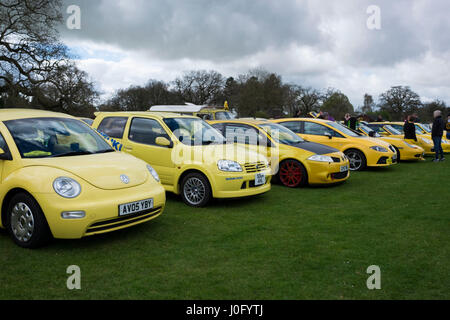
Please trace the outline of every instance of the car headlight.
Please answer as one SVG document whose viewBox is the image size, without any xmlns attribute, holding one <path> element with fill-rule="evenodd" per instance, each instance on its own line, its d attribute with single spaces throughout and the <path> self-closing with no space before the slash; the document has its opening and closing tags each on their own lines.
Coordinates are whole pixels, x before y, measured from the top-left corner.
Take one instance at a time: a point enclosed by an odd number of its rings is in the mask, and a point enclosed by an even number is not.
<svg viewBox="0 0 450 320">
<path fill-rule="evenodd" d="M 60 177 L 55 179 L 53 183 L 53 187 L 56 193 L 61 196 L 65 198 L 73 198 L 77 197 L 80 193 L 81 191 L 81 187 L 79 183 L 73 179 L 72 178 L 64 177 Z"/>
<path fill-rule="evenodd" d="M 319 155 L 315 154 L 317 155 L 310 156 L 307 160 L 313 161 L 326 162 L 333 162 L 333 159 L 329 156 Z"/>
<path fill-rule="evenodd" d="M 388 150 L 386 148 L 378 146 L 371 146 L 373 147 L 369 147 L 372 149 L 379 152 L 388 152 Z"/>
<path fill-rule="evenodd" d="M 421 138 L 422 141 L 427 144 L 432 144 L 434 143 L 430 140 L 425 138 Z"/>
<path fill-rule="evenodd" d="M 241 165 L 234 161 L 228 160 L 219 160 L 217 163 L 218 169 L 222 171 L 231 172 L 242 172 L 243 170 L 241 166 Z"/>
<path fill-rule="evenodd" d="M 154 168 L 148 164 L 146 165 L 148 166 L 146 166 L 148 170 L 153 177 L 157 182 L 160 182 L 160 179 L 158 174 Z"/>
</svg>

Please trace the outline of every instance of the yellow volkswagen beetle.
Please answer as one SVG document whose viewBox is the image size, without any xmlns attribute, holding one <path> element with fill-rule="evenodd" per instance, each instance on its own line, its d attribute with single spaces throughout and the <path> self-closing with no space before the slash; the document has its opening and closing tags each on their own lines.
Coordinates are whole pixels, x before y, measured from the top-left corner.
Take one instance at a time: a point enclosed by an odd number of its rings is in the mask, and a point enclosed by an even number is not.
<svg viewBox="0 0 450 320">
<path fill-rule="evenodd" d="M 16 109 L 2 109 L 0 113 L 0 191 L 1 213 L 0 227 L 7 229 L 15 243 L 25 248 L 35 248 L 44 244 L 50 238 L 74 239 L 124 228 L 148 221 L 160 215 L 163 211 L 165 204 L 165 192 L 154 169 L 143 161 L 129 155 L 117 152 L 111 148 L 99 134 L 77 119 L 67 115 L 43 111 Z"/>
<path fill-rule="evenodd" d="M 246 145 L 267 156 L 271 161 L 273 173 L 284 186 L 291 187 L 303 186 L 307 184 L 331 184 L 346 181 L 349 177 L 349 162 L 343 153 L 333 148 L 315 143 L 307 142 L 288 129 L 278 124 L 263 120 L 249 119 L 236 119 L 238 120 L 215 121 L 210 122 L 212 126 L 221 132 L 227 139 L 228 143 L 233 143 Z"/>
<path fill-rule="evenodd" d="M 350 159 L 350 170 L 356 171 L 361 170 L 367 167 L 378 167 L 389 166 L 397 162 L 397 154 L 395 148 L 388 143 L 377 138 L 367 137 L 363 136 L 336 122 L 326 120 L 310 118 L 290 118 L 271 120 L 288 128 L 306 140 L 327 145 L 343 152 Z"/>
<path fill-rule="evenodd" d="M 397 161 L 404 160 L 402 161 L 423 160 L 425 159 L 423 157 L 425 153 L 423 148 L 414 144 L 410 144 L 403 139 L 397 137 L 383 136 L 379 134 L 374 130 L 364 123 L 360 123 L 357 131 L 367 136 L 378 138 L 391 144 L 396 149 L 397 153 Z"/>
<path fill-rule="evenodd" d="M 242 147 L 237 150 L 226 144 L 224 137 L 207 123 L 198 117 L 181 115 L 173 113 L 155 112 L 102 112 L 97 114 L 92 127 L 96 129 L 108 139 L 115 149 L 131 154 L 146 161 L 152 165 L 161 177 L 161 181 L 166 190 L 181 196 L 184 202 L 188 205 L 196 207 L 203 207 L 213 198 L 232 198 L 250 196 L 264 193 L 270 190 L 271 172 L 267 158 L 260 154 Z"/>
</svg>

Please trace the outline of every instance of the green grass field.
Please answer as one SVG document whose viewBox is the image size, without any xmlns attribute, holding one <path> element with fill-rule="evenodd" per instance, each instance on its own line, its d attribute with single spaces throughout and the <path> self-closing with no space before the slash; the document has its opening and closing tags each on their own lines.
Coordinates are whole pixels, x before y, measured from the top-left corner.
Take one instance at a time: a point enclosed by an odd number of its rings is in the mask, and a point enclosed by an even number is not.
<svg viewBox="0 0 450 320">
<path fill-rule="evenodd" d="M 0 231 L 0 299 L 450 299 L 450 267 L 450 162 L 432 163 L 428 160 L 420 163 L 402 163 L 394 167 L 353 173 L 346 184 L 325 188 L 288 189 L 275 184 L 269 193 L 248 199 L 216 201 L 206 208 L 194 209 L 185 206 L 178 197 L 169 194 L 165 213 L 154 221 L 125 230 L 75 241 L 54 240 L 48 247 L 33 251 L 16 247 L 4 231 Z M 68 290 L 66 268 L 70 265 L 78 265 L 81 269 L 81 290 Z M 371 265 L 378 265 L 381 269 L 381 290 L 368 290 L 366 268 Z"/>
</svg>

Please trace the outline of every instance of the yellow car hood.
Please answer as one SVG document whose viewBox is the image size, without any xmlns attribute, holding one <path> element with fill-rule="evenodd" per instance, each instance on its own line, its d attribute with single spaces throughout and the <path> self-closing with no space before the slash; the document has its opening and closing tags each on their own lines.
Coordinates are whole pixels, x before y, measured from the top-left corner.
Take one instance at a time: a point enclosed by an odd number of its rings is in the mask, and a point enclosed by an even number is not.
<svg viewBox="0 0 450 320">
<path fill-rule="evenodd" d="M 149 175 L 144 162 L 132 156 L 118 152 L 113 152 L 109 153 L 75 156 L 68 157 L 54 158 L 24 159 L 24 166 L 42 166 L 56 168 L 70 173 L 86 181 L 95 187 L 106 190 L 113 190 L 133 187 L 142 184 L 147 181 Z M 124 183 L 121 178 L 121 175 L 126 175 L 128 178 L 128 183 Z"/>
</svg>

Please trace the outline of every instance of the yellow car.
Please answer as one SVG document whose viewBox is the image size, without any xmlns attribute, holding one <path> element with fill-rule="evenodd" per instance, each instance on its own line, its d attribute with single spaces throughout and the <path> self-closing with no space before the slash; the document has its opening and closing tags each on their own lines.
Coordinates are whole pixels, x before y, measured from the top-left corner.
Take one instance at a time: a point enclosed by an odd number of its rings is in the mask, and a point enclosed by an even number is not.
<svg viewBox="0 0 450 320">
<path fill-rule="evenodd" d="M 395 148 L 388 143 L 376 138 L 366 137 L 351 130 L 347 127 L 335 122 L 326 120 L 310 118 L 290 118 L 271 120 L 284 126 L 291 130 L 306 140 L 327 145 L 343 152 L 350 159 L 350 170 L 355 171 L 364 169 L 367 167 L 376 167 L 389 166 L 397 162 L 397 154 Z"/>
<path fill-rule="evenodd" d="M 377 122 L 367 124 L 373 129 L 383 136 L 389 136 L 404 139 L 404 134 L 403 130 L 404 122 Z M 418 130 L 416 126 L 416 133 L 417 141 L 410 139 L 406 139 L 404 140 L 411 144 L 416 144 L 424 149 L 425 155 L 434 155 L 434 144 L 430 135 L 424 134 L 424 130 Z M 443 146 L 444 149 L 444 143 Z"/>
<path fill-rule="evenodd" d="M 226 144 L 224 137 L 207 123 L 198 117 L 159 112 L 106 112 L 97 114 L 93 126 L 108 139 L 115 149 L 129 153 L 150 163 L 158 173 L 166 190 L 181 196 L 184 202 L 190 206 L 199 207 L 204 206 L 213 198 L 232 198 L 257 195 L 270 191 L 271 172 L 267 159 L 263 156 L 244 147 L 236 150 Z"/>
<path fill-rule="evenodd" d="M 424 149 L 414 144 L 411 144 L 400 138 L 385 136 L 379 134 L 367 125 L 363 123 L 360 123 L 357 131 L 367 136 L 378 138 L 386 142 L 391 144 L 396 149 L 397 153 L 397 161 L 404 160 L 404 161 L 419 160 L 424 160 L 423 155 L 424 157 Z"/>
<path fill-rule="evenodd" d="M 140 160 L 112 149 L 99 134 L 77 119 L 67 115 L 43 111 L 16 109 L 2 109 L 0 113 L 0 169 L 1 187 L 0 191 L 1 213 L 0 227 L 7 229 L 15 243 L 25 248 L 35 248 L 44 244 L 50 238 L 74 239 L 121 229 L 154 219 L 162 213 L 165 206 L 165 192 L 156 173 L 151 166 Z"/>
<path fill-rule="evenodd" d="M 431 126 L 420 123 L 415 123 L 416 128 L 416 132 L 419 132 L 420 134 L 427 135 L 431 138 L 432 132 Z M 442 139 L 441 143 L 444 153 L 450 153 L 450 142 L 446 137 L 447 134 L 445 130 L 444 130 Z"/>
<path fill-rule="evenodd" d="M 303 186 L 307 184 L 331 184 L 346 181 L 349 176 L 349 162 L 343 153 L 333 148 L 327 146 L 305 141 L 288 129 L 280 125 L 265 120 L 247 119 L 236 119 L 238 120 L 218 121 L 210 121 L 211 125 L 222 133 L 227 139 L 229 143 L 243 144 L 267 156 L 271 161 L 273 171 L 272 172 L 284 186 L 291 187 Z"/>
</svg>

